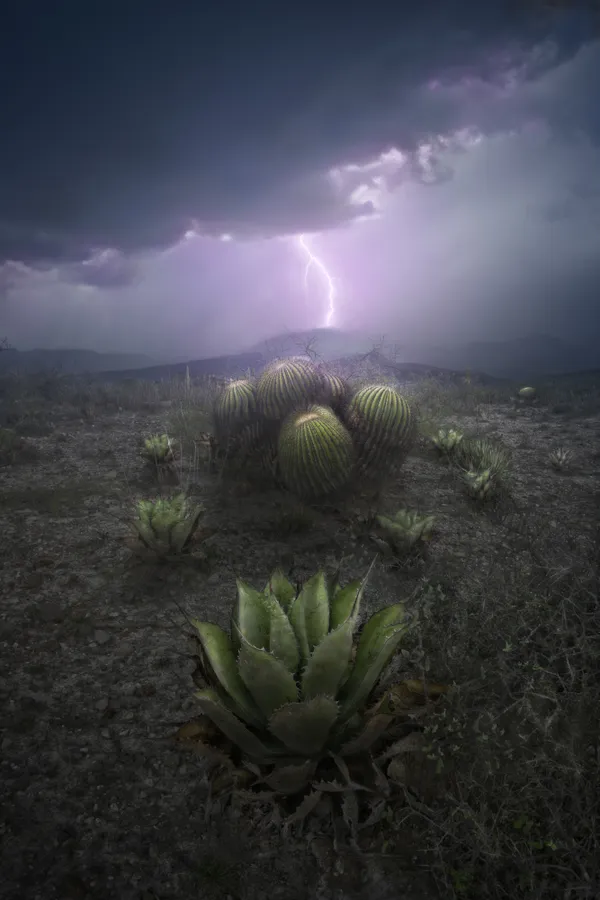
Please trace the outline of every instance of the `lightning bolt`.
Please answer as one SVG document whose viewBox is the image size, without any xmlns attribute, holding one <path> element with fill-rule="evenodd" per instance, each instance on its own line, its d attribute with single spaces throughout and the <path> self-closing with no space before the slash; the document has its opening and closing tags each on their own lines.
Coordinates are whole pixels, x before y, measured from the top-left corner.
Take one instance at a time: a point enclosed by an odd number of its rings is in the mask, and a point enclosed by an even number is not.
<svg viewBox="0 0 600 900">
<path fill-rule="evenodd" d="M 308 290 L 308 278 L 310 271 L 313 266 L 317 268 L 323 277 L 328 289 L 328 308 L 325 320 L 325 327 L 330 327 L 335 313 L 335 287 L 334 280 L 328 271 L 325 265 L 320 258 L 314 255 L 307 243 L 304 235 L 298 236 L 298 243 L 308 259 L 307 260 L 304 277 L 304 281 L 305 289 Z"/>
</svg>

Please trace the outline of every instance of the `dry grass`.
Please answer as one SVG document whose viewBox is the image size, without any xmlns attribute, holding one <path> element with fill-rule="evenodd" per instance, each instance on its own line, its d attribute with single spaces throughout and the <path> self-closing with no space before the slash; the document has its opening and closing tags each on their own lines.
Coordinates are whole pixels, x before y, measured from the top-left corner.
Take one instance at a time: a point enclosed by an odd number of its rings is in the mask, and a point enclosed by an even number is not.
<svg viewBox="0 0 600 900">
<path fill-rule="evenodd" d="M 179 874 L 159 887 L 156 873 L 143 876 L 151 897 L 255 898 L 264 893 L 275 852 L 287 874 L 280 896 L 303 897 L 299 884 L 319 885 L 323 897 L 434 897 L 426 876 L 433 874 L 439 897 L 472 900 L 595 900 L 600 894 L 600 711 L 598 582 L 600 537 L 600 382 L 585 378 L 539 386 L 539 402 L 528 408 L 515 401 L 515 385 L 492 387 L 429 381 L 405 386 L 419 410 L 421 437 L 397 479 L 377 498 L 354 497 L 339 505 L 308 508 L 274 491 L 257 491 L 213 472 L 198 440 L 209 428 L 214 382 L 125 383 L 109 385 L 60 378 L 1 381 L 0 422 L 19 432 L 43 412 L 51 432 L 29 438 L 39 457 L 27 466 L 6 465 L 0 495 L 9 568 L 0 569 L 0 579 L 16 599 L 1 615 L 7 685 L 15 672 L 27 679 L 32 655 L 46 680 L 64 669 L 77 684 L 92 663 L 75 645 L 70 629 L 80 629 L 99 601 L 106 621 L 136 636 L 136 647 L 125 657 L 105 655 L 90 674 L 101 693 L 85 699 L 85 706 L 102 703 L 115 678 L 147 683 L 147 692 L 121 724 L 118 706 L 110 727 L 149 752 L 150 720 L 178 719 L 175 698 L 191 691 L 188 673 L 146 671 L 149 651 L 165 656 L 165 640 L 179 647 L 180 634 L 168 630 L 178 603 L 201 616 L 224 622 L 232 599 L 234 573 L 260 585 L 278 562 L 301 577 L 344 556 L 349 579 L 374 555 L 371 535 L 374 510 L 390 515 L 402 506 L 436 516 L 436 535 L 427 551 L 397 567 L 380 566 L 373 581 L 372 607 L 403 599 L 416 627 L 395 663 L 398 673 L 455 684 L 450 702 L 427 728 L 427 759 L 396 799 L 381 826 L 365 831 L 361 872 L 379 872 L 378 895 L 372 879 L 362 895 L 350 864 L 334 878 L 331 857 L 316 852 L 329 837 L 314 824 L 307 837 L 290 837 L 286 846 L 273 831 L 265 833 L 247 878 L 240 878 L 235 854 L 223 849 L 244 832 L 242 856 L 258 837 L 245 833 L 240 819 L 218 825 L 227 832 L 220 843 L 195 831 L 180 797 L 201 780 L 200 770 L 170 769 L 159 798 L 151 784 L 128 798 L 133 815 L 144 817 L 157 803 L 173 838 L 159 859 Z M 181 486 L 206 501 L 212 537 L 212 570 L 128 575 L 120 534 L 134 499 Z M 459 466 L 437 458 L 428 436 L 439 427 L 453 427 L 507 451 L 505 489 L 483 506 L 471 502 L 462 485 Z M 137 456 L 141 438 L 165 430 L 181 441 L 184 451 L 171 485 L 159 485 Z M 62 612 L 54 649 L 45 647 L 54 626 L 34 621 L 48 600 L 39 578 L 56 590 Z M 7 717 L 8 752 L 36 754 Z M 112 827 L 111 811 L 100 804 L 85 834 Z M 568 466 L 556 472 L 547 455 L 561 446 L 572 452 Z M 105 741 L 96 751 L 114 770 L 125 765 Z M 102 600 L 82 592 L 81 579 L 102 578 Z M 24 794 L 43 790 L 34 763 Z M 12 852 L 29 844 L 26 830 L 22 836 L 9 835 Z M 46 741 L 65 722 L 46 720 Z M 182 873 L 183 859 L 193 860 L 196 841 L 201 844 L 194 866 Z M 47 877 L 44 898 L 59 896 L 58 889 Z M 28 529 L 27 551 L 21 543 L 23 521 Z M 69 775 L 78 784 L 80 760 Z M 148 867 L 141 855 L 135 864 L 145 873 Z M 156 766 L 165 753 L 159 742 Z M 30 839 L 41 840 L 37 824 Z M 309 845 L 315 858 L 302 855 Z"/>
</svg>

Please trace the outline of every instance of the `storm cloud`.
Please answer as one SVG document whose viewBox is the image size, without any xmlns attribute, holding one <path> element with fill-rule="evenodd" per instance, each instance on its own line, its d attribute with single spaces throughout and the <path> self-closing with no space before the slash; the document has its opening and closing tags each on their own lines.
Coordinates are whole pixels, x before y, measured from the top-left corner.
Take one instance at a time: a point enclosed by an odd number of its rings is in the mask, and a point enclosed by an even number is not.
<svg viewBox="0 0 600 900">
<path fill-rule="evenodd" d="M 600 45 L 584 17 L 492 16 L 464 3 L 450 3 L 438 17 L 410 15 L 398 33 L 390 24 L 351 29 L 328 22 L 316 35 L 302 19 L 288 24 L 286 44 L 280 22 L 266 44 L 257 31 L 234 33 L 223 56 L 193 52 L 196 19 L 145 32 L 133 14 L 113 39 L 109 66 L 102 38 L 43 45 L 44 16 L 27 36 L 28 54 L 37 54 L 34 73 L 54 72 L 55 94 L 24 74 L 28 56 L 20 57 L 22 78 L 5 114 L 8 138 L 0 148 L 0 329 L 18 346 L 71 346 L 189 356 L 236 350 L 278 331 L 323 325 L 329 286 L 297 240 L 301 233 L 334 280 L 335 326 L 370 332 L 390 331 L 420 339 L 518 334 L 533 330 L 573 335 L 600 331 L 592 300 L 600 269 L 600 114 L 593 87 L 600 80 Z M 12 53 L 24 39 L 23 23 L 13 22 Z M 75 10 L 70 22 L 71 36 L 85 24 Z M 101 32 L 110 22 L 87 22 Z M 81 76 L 68 80 L 69 66 Z"/>
</svg>

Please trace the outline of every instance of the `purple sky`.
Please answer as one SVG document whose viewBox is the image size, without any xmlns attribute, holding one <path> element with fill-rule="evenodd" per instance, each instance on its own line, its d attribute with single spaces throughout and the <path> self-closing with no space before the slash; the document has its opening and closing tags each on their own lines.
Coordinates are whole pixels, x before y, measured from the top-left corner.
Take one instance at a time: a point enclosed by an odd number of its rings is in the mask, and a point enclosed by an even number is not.
<svg viewBox="0 0 600 900">
<path fill-rule="evenodd" d="M 600 114 L 595 85 L 600 84 L 600 39 L 583 42 L 566 54 L 549 40 L 537 44 L 500 46 L 488 57 L 485 78 L 432 64 L 424 77 L 396 82 L 392 71 L 382 102 L 373 107 L 361 85 L 366 75 L 358 64 L 327 84 L 315 101 L 285 123 L 272 148 L 273 157 L 290 161 L 277 179 L 239 213 L 230 202 L 220 218 L 190 216 L 188 235 L 159 249 L 128 247 L 125 253 L 105 247 L 86 261 L 8 257 L 0 269 L 0 332 L 19 348 L 84 347 L 99 350 L 142 352 L 157 356 L 197 357 L 238 351 L 278 332 L 325 325 L 328 306 L 328 282 L 317 264 L 304 280 L 307 256 L 298 239 L 300 234 L 334 280 L 334 326 L 403 339 L 434 341 L 513 337 L 537 331 L 578 339 L 600 336 L 600 144 Z M 353 135 L 334 152 L 301 156 L 303 146 L 317 140 L 324 116 L 344 102 L 352 106 Z M 13 227 L 0 217 L 0 232 Z M 245 151 L 242 144 L 234 149 L 241 160 Z"/>
</svg>

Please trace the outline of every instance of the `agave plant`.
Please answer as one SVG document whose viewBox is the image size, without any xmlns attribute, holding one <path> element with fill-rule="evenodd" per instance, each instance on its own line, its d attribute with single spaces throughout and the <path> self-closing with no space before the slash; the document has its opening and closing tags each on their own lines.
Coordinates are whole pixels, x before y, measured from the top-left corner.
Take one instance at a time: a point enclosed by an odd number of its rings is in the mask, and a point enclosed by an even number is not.
<svg viewBox="0 0 600 900">
<path fill-rule="evenodd" d="M 237 602 L 232 615 L 230 634 L 211 622 L 193 620 L 198 657 L 195 681 L 202 687 L 196 694 L 204 718 L 200 721 L 201 739 L 194 746 L 208 757 L 227 764 L 227 756 L 251 770 L 253 780 L 282 795 L 303 792 L 310 783 L 317 792 L 325 787 L 319 780 L 334 762 L 343 774 L 350 770 L 342 760 L 368 754 L 390 731 L 401 710 L 384 694 L 373 707 L 371 700 L 382 675 L 407 630 L 403 604 L 393 604 L 374 614 L 362 628 L 357 646 L 354 642 L 362 598 L 373 563 L 364 578 L 340 588 L 337 576 L 329 580 L 321 570 L 297 590 L 279 570 L 274 572 L 263 592 L 237 580 Z M 349 790 L 358 785 L 346 784 Z"/>
<path fill-rule="evenodd" d="M 550 453 L 549 454 L 548 458 L 552 467 L 558 471 L 560 471 L 568 467 L 573 458 L 573 453 L 570 449 L 562 448 L 558 448 Z"/>
<path fill-rule="evenodd" d="M 288 488 L 300 497 L 315 498 L 335 491 L 348 482 L 352 474 L 354 465 L 354 448 L 349 432 L 330 408 L 315 405 L 293 413 L 283 422 L 278 443 L 278 464 L 283 481 Z"/>
<path fill-rule="evenodd" d="M 464 469 L 481 473 L 487 469 L 499 485 L 507 478 L 510 466 L 510 457 L 508 452 L 501 446 L 495 444 L 484 438 L 463 440 L 458 446 L 456 456 L 459 465 Z"/>
<path fill-rule="evenodd" d="M 161 498 L 154 500 L 140 500 L 137 505 L 136 514 L 132 526 L 135 536 L 134 542 L 130 544 L 131 548 L 143 556 L 151 555 L 161 559 L 179 557 L 191 550 L 191 543 L 205 511 L 203 505 L 191 505 L 185 495 L 181 493 L 172 498 Z"/>
<path fill-rule="evenodd" d="M 435 516 L 424 516 L 414 511 L 406 509 L 401 509 L 392 517 L 381 515 L 376 516 L 376 522 L 379 528 L 381 537 L 374 538 L 377 545 L 386 555 L 400 555 L 417 547 L 419 543 L 430 541 L 433 532 L 435 520 Z"/>
<path fill-rule="evenodd" d="M 479 502 L 483 502 L 491 497 L 495 488 L 495 479 L 491 469 L 479 470 L 468 470 L 463 475 L 465 484 L 470 495 Z"/>
<path fill-rule="evenodd" d="M 455 452 L 462 441 L 464 437 L 463 433 L 454 429 L 444 430 L 446 429 L 439 429 L 436 435 L 431 436 L 431 440 L 437 450 L 443 455 L 448 456 Z"/>
<path fill-rule="evenodd" d="M 278 421 L 297 408 L 306 406 L 318 400 L 322 388 L 320 375 L 313 363 L 308 359 L 292 357 L 274 361 L 265 367 L 258 381 L 257 388 L 257 403 L 260 414 L 270 421 Z"/>
<path fill-rule="evenodd" d="M 156 434 L 144 440 L 143 446 L 140 452 L 142 457 L 147 462 L 159 466 L 167 466 L 175 462 L 177 447 L 175 443 L 167 434 Z"/>
<path fill-rule="evenodd" d="M 356 392 L 350 401 L 345 418 L 357 448 L 359 469 L 366 473 L 379 473 L 393 463 L 398 463 L 411 447 L 415 434 L 415 419 L 408 401 L 393 386 L 386 384 L 375 384 L 365 386 Z"/>
</svg>

